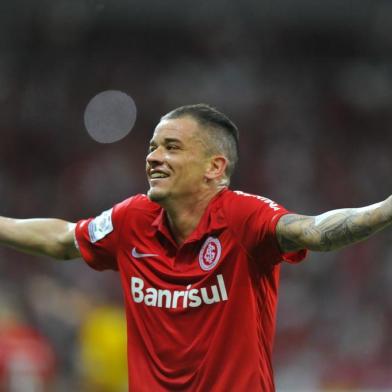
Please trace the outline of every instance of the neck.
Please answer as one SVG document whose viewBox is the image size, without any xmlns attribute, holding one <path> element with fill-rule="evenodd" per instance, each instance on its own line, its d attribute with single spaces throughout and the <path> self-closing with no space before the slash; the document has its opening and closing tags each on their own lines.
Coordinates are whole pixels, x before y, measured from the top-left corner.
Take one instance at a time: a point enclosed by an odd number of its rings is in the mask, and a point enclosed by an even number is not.
<svg viewBox="0 0 392 392">
<path fill-rule="evenodd" d="M 182 244 L 196 228 L 211 199 L 221 191 L 225 187 L 219 187 L 219 188 L 209 191 L 195 197 L 178 199 L 169 202 L 162 206 L 166 212 L 170 228 L 175 239 L 178 244 Z"/>
</svg>

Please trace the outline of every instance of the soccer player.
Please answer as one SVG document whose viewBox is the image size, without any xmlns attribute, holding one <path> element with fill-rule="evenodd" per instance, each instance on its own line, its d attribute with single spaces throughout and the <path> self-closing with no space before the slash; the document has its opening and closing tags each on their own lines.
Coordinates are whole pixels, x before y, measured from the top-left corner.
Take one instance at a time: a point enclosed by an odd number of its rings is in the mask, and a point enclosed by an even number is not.
<svg viewBox="0 0 392 392">
<path fill-rule="evenodd" d="M 206 104 L 179 107 L 162 117 L 153 134 L 146 159 L 146 171 L 149 184 L 147 195 L 137 195 L 117 204 L 97 217 L 79 221 L 75 224 L 55 219 L 18 220 L 7 218 L 0 218 L 0 241 L 19 250 L 48 255 L 60 259 L 82 258 L 96 270 L 114 269 L 119 271 L 126 304 L 130 391 L 274 391 L 271 356 L 275 324 L 280 261 L 299 262 L 305 257 L 307 250 L 329 251 L 363 240 L 392 223 L 392 196 L 382 202 L 367 207 L 330 211 L 317 216 L 306 216 L 294 214 L 267 198 L 230 190 L 228 186 L 238 158 L 238 129 L 226 116 Z"/>
</svg>

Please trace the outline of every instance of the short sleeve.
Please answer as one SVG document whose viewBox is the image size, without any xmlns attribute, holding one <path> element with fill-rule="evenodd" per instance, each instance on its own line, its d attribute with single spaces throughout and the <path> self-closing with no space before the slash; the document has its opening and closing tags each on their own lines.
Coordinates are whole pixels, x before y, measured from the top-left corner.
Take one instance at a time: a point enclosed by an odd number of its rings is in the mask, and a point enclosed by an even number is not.
<svg viewBox="0 0 392 392">
<path fill-rule="evenodd" d="M 75 239 L 78 247 L 83 258 L 90 267 L 100 271 L 109 269 L 114 270 L 118 270 L 117 261 L 117 256 L 118 246 L 121 234 L 121 230 L 123 222 L 126 218 L 128 208 L 133 198 L 130 198 L 117 204 L 112 208 L 103 212 L 99 215 L 93 218 L 81 220 L 77 223 L 75 231 Z"/>
<path fill-rule="evenodd" d="M 283 261 L 291 263 L 297 263 L 301 261 L 305 258 L 307 251 L 303 250 L 295 252 L 285 253 L 281 252 L 276 235 L 276 227 L 279 220 L 282 216 L 291 212 L 282 206 L 267 198 L 260 196 L 239 192 L 235 192 L 237 196 L 234 201 L 233 210 L 237 211 L 237 226 L 239 231 L 238 235 L 242 238 L 243 243 L 249 253 L 257 260 L 266 265 L 273 265 Z"/>
</svg>

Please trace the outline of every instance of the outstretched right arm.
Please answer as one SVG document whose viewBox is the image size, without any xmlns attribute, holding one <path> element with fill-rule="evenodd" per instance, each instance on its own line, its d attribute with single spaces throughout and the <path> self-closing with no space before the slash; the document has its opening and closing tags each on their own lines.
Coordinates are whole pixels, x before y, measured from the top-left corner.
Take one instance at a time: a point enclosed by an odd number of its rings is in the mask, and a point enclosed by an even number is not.
<svg viewBox="0 0 392 392">
<path fill-rule="evenodd" d="M 9 246 L 23 252 L 49 256 L 57 259 L 64 260 L 72 259 L 80 257 L 80 253 L 75 243 L 74 235 L 76 224 L 58 219 L 16 219 L 0 217 L 0 244 Z"/>
</svg>

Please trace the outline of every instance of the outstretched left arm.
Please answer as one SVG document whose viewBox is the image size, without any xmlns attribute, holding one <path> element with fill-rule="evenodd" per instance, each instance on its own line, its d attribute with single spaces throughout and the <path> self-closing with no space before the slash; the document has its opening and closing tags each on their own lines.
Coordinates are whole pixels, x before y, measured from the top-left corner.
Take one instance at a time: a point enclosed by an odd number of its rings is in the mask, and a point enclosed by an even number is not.
<svg viewBox="0 0 392 392">
<path fill-rule="evenodd" d="M 306 248 L 307 249 L 317 251 L 329 251 L 341 248 L 350 244 L 364 240 L 373 234 L 391 225 L 392 225 L 392 195 L 389 198 L 382 202 L 362 208 L 340 209 L 327 212 L 317 216 L 308 216 L 293 214 L 284 215 L 279 221 L 277 225 L 276 232 L 279 244 L 283 252 L 288 252 Z"/>
</svg>

